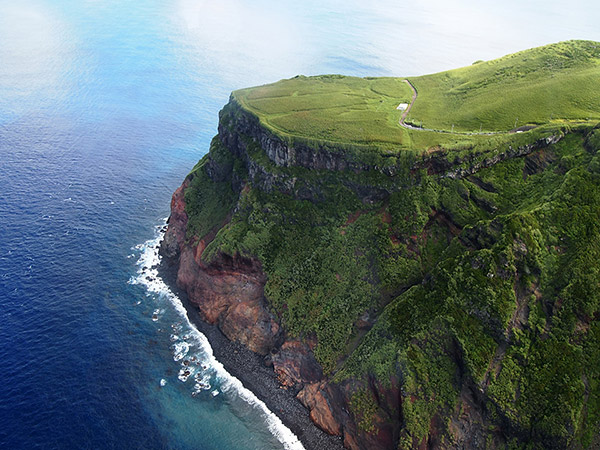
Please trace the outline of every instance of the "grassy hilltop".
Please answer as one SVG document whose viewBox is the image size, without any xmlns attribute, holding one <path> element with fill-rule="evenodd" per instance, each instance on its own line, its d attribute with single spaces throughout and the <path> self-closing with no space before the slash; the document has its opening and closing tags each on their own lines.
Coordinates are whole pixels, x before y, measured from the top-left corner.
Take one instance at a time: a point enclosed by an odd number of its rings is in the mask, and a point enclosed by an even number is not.
<svg viewBox="0 0 600 450">
<path fill-rule="evenodd" d="M 410 103 L 412 92 L 409 86 L 399 78 L 360 78 L 337 75 L 327 75 L 312 77 L 300 76 L 268 85 L 235 91 L 233 95 L 240 104 L 259 117 L 262 123 L 278 134 L 348 143 L 391 145 L 406 145 L 408 138 L 403 128 L 398 124 L 401 114 L 396 108 L 399 103 Z"/>
<path fill-rule="evenodd" d="M 281 137 L 375 146 L 384 150 L 425 149 L 438 145 L 449 147 L 458 144 L 475 144 L 486 140 L 486 136 L 463 135 L 459 132 L 508 132 L 516 126 L 561 124 L 567 121 L 600 121 L 600 43 L 589 41 L 570 41 L 524 51 L 488 62 L 480 62 L 468 67 L 409 79 L 419 94 L 407 119 L 407 123 L 431 129 L 457 132 L 453 134 L 407 129 L 398 125 L 402 112 L 395 108 L 401 103 L 411 103 L 412 91 L 403 78 L 360 78 L 331 75 L 311 77 L 300 76 L 268 85 L 234 91 L 234 98 L 247 110 L 259 117 L 262 124 Z"/>
<path fill-rule="evenodd" d="M 600 120 L 600 43 L 588 41 L 569 41 L 523 51 L 488 62 L 480 62 L 468 67 L 410 79 L 420 94 L 408 119 L 430 128 L 449 130 L 454 123 L 455 130 L 470 131 L 488 130 L 493 131 L 508 131 L 516 126 L 555 123 L 563 120 L 570 121 Z"/>
<path fill-rule="evenodd" d="M 394 430 L 395 447 L 406 449 L 437 443 L 443 448 L 598 448 L 600 441 L 600 115 L 600 43 L 572 41 L 534 49 L 456 70 L 410 79 L 419 94 L 408 118 L 412 123 L 447 131 L 501 131 L 495 135 L 472 135 L 401 128 L 397 104 L 411 101 L 412 89 L 402 78 L 300 77 L 233 93 L 233 102 L 222 112 L 220 134 L 214 139 L 209 152 L 191 172 L 185 196 L 189 245 L 208 235 L 214 236 L 201 256 L 206 263 L 223 254 L 257 259 L 266 275 L 265 296 L 268 308 L 290 338 L 309 343 L 329 385 L 338 386 L 348 397 L 344 406 L 359 430 L 353 435 L 362 448 L 390 448 L 371 446 L 384 426 Z M 274 164 L 259 141 L 246 133 L 249 126 L 240 107 L 288 145 L 298 142 L 358 145 L 383 154 L 418 150 L 412 160 L 388 157 L 397 166 L 340 171 Z M 518 116 L 517 126 L 536 125 L 534 130 L 511 134 Z"/>
</svg>

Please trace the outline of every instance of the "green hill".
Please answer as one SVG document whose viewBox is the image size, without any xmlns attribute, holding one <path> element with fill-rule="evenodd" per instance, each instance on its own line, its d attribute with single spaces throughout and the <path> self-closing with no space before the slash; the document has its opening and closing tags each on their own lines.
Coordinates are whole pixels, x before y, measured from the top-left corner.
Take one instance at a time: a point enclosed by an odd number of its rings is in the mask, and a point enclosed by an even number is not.
<svg viewBox="0 0 600 450">
<path fill-rule="evenodd" d="M 506 131 L 515 127 L 529 124 L 538 125 L 564 120 L 575 121 L 600 120 L 600 43 L 588 41 L 569 41 L 523 51 L 488 62 L 480 62 L 468 67 L 410 79 L 419 95 L 408 119 L 429 128 L 450 130 L 453 124 L 455 130 L 468 131 L 490 130 L 495 131 Z"/>
<path fill-rule="evenodd" d="M 397 124 L 402 113 L 396 109 L 399 103 L 410 102 L 412 94 L 410 87 L 400 78 L 360 78 L 337 75 L 326 75 L 311 77 L 298 76 L 294 78 L 263 86 L 235 91 L 233 96 L 242 106 L 258 116 L 263 124 L 279 135 L 347 143 L 391 145 L 405 145 L 409 142 L 404 129 Z"/>
<path fill-rule="evenodd" d="M 408 79 L 417 90 L 418 96 L 407 118 L 407 123 L 430 129 L 456 132 L 455 134 L 405 129 L 399 123 L 402 112 L 395 108 L 401 103 L 411 103 L 412 91 L 404 78 L 360 78 L 331 75 L 311 77 L 301 76 L 267 85 L 235 91 L 232 96 L 247 110 L 256 115 L 264 126 L 283 138 L 363 145 L 390 151 L 405 149 L 424 150 L 439 145 L 449 148 L 457 145 L 476 144 L 486 140 L 486 136 L 458 134 L 462 132 L 505 132 L 524 125 L 562 124 L 566 121 L 600 121 L 600 43 L 588 41 L 569 41 L 521 52 L 488 62 L 480 62 L 469 67 Z"/>
</svg>

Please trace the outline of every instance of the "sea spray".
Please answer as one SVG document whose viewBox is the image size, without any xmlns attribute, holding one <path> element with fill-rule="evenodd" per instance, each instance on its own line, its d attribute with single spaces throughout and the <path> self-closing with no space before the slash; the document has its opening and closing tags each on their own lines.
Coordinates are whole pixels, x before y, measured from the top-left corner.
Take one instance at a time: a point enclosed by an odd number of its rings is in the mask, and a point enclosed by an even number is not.
<svg viewBox="0 0 600 450">
<path fill-rule="evenodd" d="M 164 225 L 156 226 L 156 237 L 136 246 L 135 250 L 140 252 L 137 275 L 130 279 L 128 283 L 145 286 L 148 296 L 154 295 L 174 307 L 182 321 L 171 326 L 173 332 L 171 336 L 173 356 L 174 361 L 180 362 L 181 366 L 177 378 L 185 384 L 190 377 L 195 383 L 191 393 L 194 397 L 204 391 L 209 391 L 211 396 L 216 396 L 222 393 L 231 400 L 238 398 L 242 400 L 253 415 L 263 418 L 273 436 L 288 450 L 304 450 L 303 446 L 299 440 L 263 402 L 255 396 L 253 392 L 243 386 L 242 382 L 227 372 L 221 363 L 215 358 L 208 340 L 190 321 L 186 310 L 181 301 L 170 289 L 158 274 L 158 267 L 160 263 L 159 246 L 164 234 Z M 152 321 L 158 321 L 165 309 L 156 307 L 152 315 Z M 214 379 L 218 383 L 218 389 L 214 389 L 210 382 Z"/>
</svg>

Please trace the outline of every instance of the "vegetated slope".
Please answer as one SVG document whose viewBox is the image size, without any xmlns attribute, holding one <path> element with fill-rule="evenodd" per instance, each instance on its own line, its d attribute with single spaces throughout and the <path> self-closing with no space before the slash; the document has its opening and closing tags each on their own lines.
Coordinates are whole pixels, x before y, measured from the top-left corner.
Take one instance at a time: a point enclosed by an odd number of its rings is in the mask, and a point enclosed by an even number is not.
<svg viewBox="0 0 600 450">
<path fill-rule="evenodd" d="M 599 369 L 600 231 L 600 180 L 597 147 L 582 147 L 582 135 L 570 135 L 558 144 L 524 157 L 502 163 L 461 180 L 426 180 L 410 193 L 399 193 L 390 197 L 390 239 L 399 241 L 397 246 L 388 244 L 387 264 L 396 259 L 395 267 L 402 268 L 414 260 L 420 263 L 419 281 L 384 308 L 375 325 L 335 378 L 373 375 L 382 380 L 394 373 L 402 380 L 404 429 L 401 442 L 408 447 L 430 433 L 436 420 L 451 434 L 456 408 L 479 402 L 484 404 L 488 420 L 500 428 L 506 426 L 515 434 L 504 437 L 510 442 L 530 441 L 547 448 L 564 448 L 577 442 L 587 446 L 598 442 L 600 413 Z M 376 398 L 370 397 L 370 408 L 362 406 L 362 425 L 368 429 Z M 401 287 L 410 284 L 410 275 L 403 273 L 397 279 Z M 588 143 L 600 136 L 598 131 L 587 136 Z M 493 442 L 492 431 L 486 438 Z"/>
<path fill-rule="evenodd" d="M 203 236 L 213 226 L 219 227 L 235 204 L 235 212 L 202 254 L 207 263 L 220 253 L 258 259 L 267 277 L 265 295 L 270 309 L 290 339 L 315 342 L 314 354 L 328 378 L 348 392 L 348 407 L 358 427 L 358 434 L 377 436 L 382 425 L 389 421 L 403 449 L 428 441 L 432 445 L 477 445 L 469 440 L 485 439 L 499 447 L 509 441 L 518 446 L 530 440 L 548 448 L 561 448 L 579 442 L 585 446 L 597 439 L 600 416 L 600 303 L 600 131 L 579 130 L 568 134 L 560 142 L 454 180 L 432 172 L 432 161 L 421 163 L 389 182 L 374 173 L 360 181 L 350 173 L 265 167 L 282 181 L 296 179 L 288 190 L 267 189 L 240 169 L 245 188 L 233 204 L 220 183 L 213 182 L 205 169 L 208 161 L 220 161 L 230 167 L 240 163 L 217 140 L 194 174 L 186 196 L 190 236 Z M 222 212 L 212 220 L 197 224 L 195 216 L 206 209 Z M 401 391 L 398 404 L 385 398 L 387 390 Z"/>
<path fill-rule="evenodd" d="M 471 66 L 410 79 L 418 92 L 418 99 L 411 111 L 409 121 L 427 128 L 445 130 L 466 131 L 506 131 L 526 124 L 543 124 L 558 120 L 600 120 L 600 43 L 589 41 L 568 41 L 515 53 L 492 61 L 475 63 Z"/>
<path fill-rule="evenodd" d="M 323 430 L 342 435 L 348 448 L 532 448 L 594 447 L 600 444 L 600 127 L 588 124 L 553 124 L 522 133 L 488 137 L 448 150 L 442 148 L 404 158 L 365 159 L 361 154 L 321 147 L 310 150 L 265 124 L 264 118 L 239 103 L 237 94 L 221 113 L 218 137 L 184 184 L 185 215 L 176 199 L 167 239 L 178 244 L 185 261 L 184 275 L 191 298 L 231 337 L 268 356 L 283 384 L 311 410 L 311 417 Z M 229 299 L 226 287 L 212 296 L 217 307 L 201 305 L 203 296 L 189 279 L 194 272 L 210 279 L 223 271 L 234 286 L 252 285 L 253 298 L 242 300 L 243 288 Z M 340 92 L 347 89 L 347 78 L 323 82 L 341 82 Z M 239 302 L 248 304 L 252 311 L 238 309 Z M 178 226 L 187 235 L 176 237 Z"/>
</svg>

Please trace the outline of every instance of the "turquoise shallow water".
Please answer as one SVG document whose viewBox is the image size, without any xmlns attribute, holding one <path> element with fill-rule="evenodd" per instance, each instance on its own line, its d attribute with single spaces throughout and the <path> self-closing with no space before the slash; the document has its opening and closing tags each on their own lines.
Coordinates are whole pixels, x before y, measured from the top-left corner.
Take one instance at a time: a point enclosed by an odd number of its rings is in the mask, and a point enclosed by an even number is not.
<svg viewBox="0 0 600 450">
<path fill-rule="evenodd" d="M 411 75 L 447 69 L 541 44 L 571 38 L 600 39 L 598 9 L 592 1 L 572 2 L 568 9 L 556 2 L 432 2 L 402 5 L 397 2 L 319 1 L 220 1 L 44 0 L 0 1 L 0 361 L 0 448 L 96 448 L 261 449 L 294 446 L 294 438 L 258 403 L 220 368 L 203 339 L 188 323 L 177 302 L 156 279 L 139 272 L 152 261 L 157 230 L 167 217 L 171 193 L 205 151 L 216 130 L 217 114 L 233 89 L 302 74 L 341 73 L 356 75 Z M 185 374 L 184 360 L 190 361 L 195 373 Z"/>
</svg>

